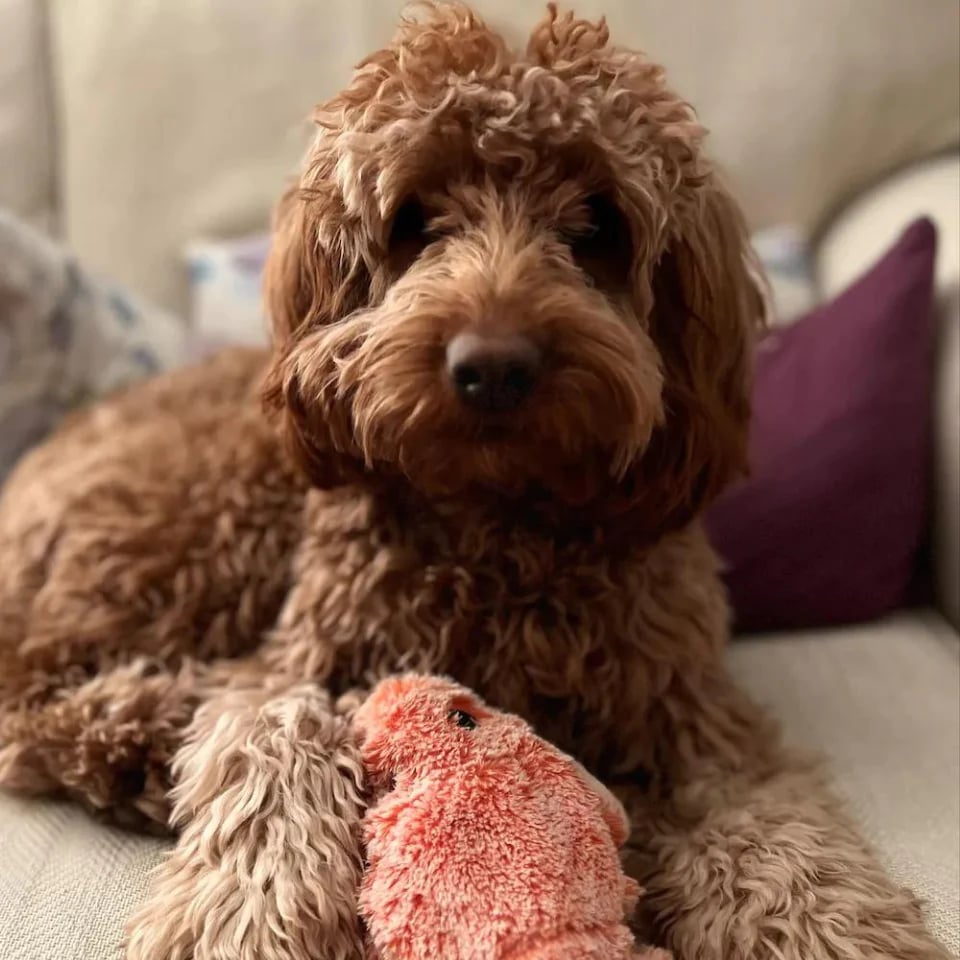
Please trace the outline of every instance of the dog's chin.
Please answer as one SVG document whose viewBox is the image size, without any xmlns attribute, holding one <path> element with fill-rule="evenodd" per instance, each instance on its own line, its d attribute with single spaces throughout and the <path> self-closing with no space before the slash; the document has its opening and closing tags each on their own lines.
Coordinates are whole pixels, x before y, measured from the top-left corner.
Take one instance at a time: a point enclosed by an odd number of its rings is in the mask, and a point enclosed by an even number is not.
<svg viewBox="0 0 960 960">
<path fill-rule="evenodd" d="M 325 451 L 344 464 L 338 474 L 349 483 L 359 472 L 371 479 L 402 478 L 415 490 L 431 498 L 491 494 L 518 499 L 530 495 L 577 506 L 610 492 L 642 456 L 654 432 L 664 421 L 663 382 L 654 348 L 642 348 L 640 333 L 610 322 L 575 337 L 568 329 L 563 362 L 552 367 L 517 407 L 497 413 L 474 410 L 457 395 L 444 368 L 421 336 L 413 344 L 397 338 L 365 339 L 347 351 L 331 351 L 329 344 L 305 348 L 292 365 L 287 407 L 299 412 L 305 440 L 322 459 Z M 337 471 L 319 471 L 320 475 L 336 476 Z"/>
<path fill-rule="evenodd" d="M 400 475 L 414 490 L 429 498 L 500 498 L 515 500 L 555 501 L 558 505 L 581 506 L 605 495 L 620 481 L 629 455 L 622 450 L 605 449 L 585 442 L 572 453 L 552 437 L 512 429 L 504 424 L 492 424 L 480 430 L 441 434 L 428 439 L 421 436 L 408 444 L 402 444 L 395 457 L 378 461 L 373 469 Z M 625 440 L 631 460 L 642 453 L 642 448 Z"/>
<path fill-rule="evenodd" d="M 360 453 L 368 472 L 401 476 L 413 489 L 429 497 L 492 495 L 515 499 L 534 497 L 579 506 L 610 492 L 642 455 L 663 414 L 658 381 L 645 393 L 638 388 L 597 391 L 604 402 L 592 404 L 589 389 L 557 394 L 543 400 L 533 397 L 522 409 L 498 416 L 480 416 L 463 409 L 443 390 L 408 391 L 399 386 L 387 392 L 390 401 L 371 402 L 368 396 L 353 410 L 351 448 Z M 374 416 L 358 417 L 360 410 Z M 610 402 L 611 395 L 623 402 Z"/>
</svg>

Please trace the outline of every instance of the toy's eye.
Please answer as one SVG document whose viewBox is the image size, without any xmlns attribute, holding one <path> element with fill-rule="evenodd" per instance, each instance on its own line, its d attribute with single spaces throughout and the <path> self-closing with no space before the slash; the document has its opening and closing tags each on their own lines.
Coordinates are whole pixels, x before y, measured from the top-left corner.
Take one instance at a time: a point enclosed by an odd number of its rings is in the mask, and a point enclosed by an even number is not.
<svg viewBox="0 0 960 960">
<path fill-rule="evenodd" d="M 477 721 L 472 715 L 461 709 L 453 709 L 448 715 L 448 719 L 453 720 L 458 727 L 469 730 L 475 729 L 477 725 Z"/>
</svg>

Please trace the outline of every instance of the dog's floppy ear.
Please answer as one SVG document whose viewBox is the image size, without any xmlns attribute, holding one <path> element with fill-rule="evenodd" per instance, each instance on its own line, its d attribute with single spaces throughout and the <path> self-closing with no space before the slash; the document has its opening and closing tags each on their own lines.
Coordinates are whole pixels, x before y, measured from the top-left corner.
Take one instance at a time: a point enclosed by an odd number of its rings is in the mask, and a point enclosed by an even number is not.
<svg viewBox="0 0 960 960">
<path fill-rule="evenodd" d="M 363 305 L 369 294 L 369 279 L 360 255 L 350 258 L 338 230 L 343 221 L 339 199 L 324 196 L 320 190 L 295 183 L 284 192 L 275 210 L 271 246 L 264 272 L 264 299 L 273 334 L 273 356 L 262 388 L 266 410 L 279 418 L 288 450 L 317 486 L 334 486 L 355 478 L 358 467 L 337 448 L 331 433 L 334 424 L 317 425 L 317 384 L 308 382 L 317 338 L 323 329 Z"/>
<path fill-rule="evenodd" d="M 264 298 L 276 350 L 282 350 L 298 334 L 309 328 L 335 321 L 360 305 L 367 294 L 369 280 L 359 256 L 349 257 L 343 238 L 338 236 L 338 226 L 344 219 L 339 197 L 328 197 L 329 183 L 322 181 L 324 189 L 295 183 L 287 187 L 275 208 L 270 249 L 264 271 Z M 310 178 L 318 179 L 318 171 L 314 170 Z"/>
<path fill-rule="evenodd" d="M 305 237 L 306 230 L 304 204 L 299 184 L 288 185 L 274 211 L 271 244 L 265 267 L 263 292 L 267 314 L 272 330 L 274 345 L 279 346 L 287 343 L 299 326 L 318 310 L 325 289 L 329 284 L 323 263 L 315 254 L 309 239 Z"/>
<path fill-rule="evenodd" d="M 738 206 L 710 171 L 696 192 L 697 202 L 678 219 L 665 250 L 654 268 L 651 331 L 660 351 L 663 363 L 665 420 L 628 480 L 637 505 L 659 530 L 680 527 L 704 509 L 729 482 L 747 471 L 753 345 L 765 322 L 767 310 L 766 286 Z"/>
<path fill-rule="evenodd" d="M 685 199 L 664 216 L 671 232 L 650 274 L 648 250 L 638 259 L 636 311 L 649 317 L 650 332 L 661 354 L 664 380 L 664 421 L 655 431 L 650 443 L 606 505 L 617 514 L 629 510 L 632 522 L 623 529 L 644 528 L 651 537 L 683 525 L 704 508 L 728 482 L 746 469 L 753 341 L 765 315 L 765 287 L 739 210 L 699 151 L 704 132 L 690 107 L 665 86 L 662 69 L 641 55 L 611 47 L 606 22 L 592 23 L 558 11 L 550 2 L 547 14 L 531 35 L 527 54 L 533 61 L 560 71 L 595 72 L 617 92 L 608 102 L 632 105 L 606 117 L 613 131 L 623 131 L 625 113 L 644 118 L 644 122 L 629 124 L 629 136 L 613 135 L 621 163 L 632 170 L 653 139 L 657 140 L 667 165 L 640 174 L 673 186 L 674 201 L 682 191 Z M 648 241 L 657 231 L 656 217 L 640 229 L 636 239 Z"/>
</svg>

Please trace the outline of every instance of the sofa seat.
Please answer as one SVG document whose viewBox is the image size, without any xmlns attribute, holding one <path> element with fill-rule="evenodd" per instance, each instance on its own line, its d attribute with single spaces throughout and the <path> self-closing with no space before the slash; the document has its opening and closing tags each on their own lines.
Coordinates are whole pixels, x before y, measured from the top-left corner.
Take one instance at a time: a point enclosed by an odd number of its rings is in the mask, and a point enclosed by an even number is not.
<svg viewBox="0 0 960 960">
<path fill-rule="evenodd" d="M 838 788 L 848 797 L 852 811 L 897 878 L 927 900 L 931 928 L 953 952 L 959 951 L 958 906 L 960 899 L 960 648 L 955 630 L 932 611 L 897 615 L 881 623 L 832 631 L 761 636 L 736 640 L 730 651 L 731 668 L 746 688 L 781 718 L 787 740 L 826 752 L 832 764 Z M 0 957 L 4 960 L 116 960 L 124 922 L 144 895 L 149 871 L 161 858 L 165 843 L 101 826 L 71 804 L 24 800 L 0 793 Z"/>
<path fill-rule="evenodd" d="M 160 861 L 165 845 L 163 841 L 102 826 L 72 803 L 24 799 L 0 792 L 0 959 L 5 960 L 119 960 L 122 956 L 121 941 L 124 923 L 145 894 L 149 870 Z"/>
<path fill-rule="evenodd" d="M 893 875 L 926 901 L 930 928 L 952 952 L 960 953 L 960 646 L 956 630 L 935 611 L 902 613 L 875 624 L 831 630 L 741 638 L 731 645 L 729 658 L 733 673 L 751 694 L 780 718 L 787 741 L 816 749 L 828 756 L 834 781 L 849 802 L 851 811 Z"/>
</svg>

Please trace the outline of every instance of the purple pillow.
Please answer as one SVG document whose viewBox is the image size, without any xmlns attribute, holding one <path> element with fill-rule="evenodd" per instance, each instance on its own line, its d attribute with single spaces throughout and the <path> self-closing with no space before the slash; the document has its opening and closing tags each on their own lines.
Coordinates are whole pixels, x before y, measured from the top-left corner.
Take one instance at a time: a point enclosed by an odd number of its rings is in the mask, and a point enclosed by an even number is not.
<svg viewBox="0 0 960 960">
<path fill-rule="evenodd" d="M 924 218 L 910 225 L 888 253 L 871 270 L 835 300 L 766 337 L 758 350 L 751 438 L 751 476 L 725 493 L 707 516 L 707 531 L 724 561 L 737 631 L 817 627 L 870 620 L 905 604 L 927 520 L 934 340 L 932 293 L 936 235 L 932 222 Z"/>
</svg>

